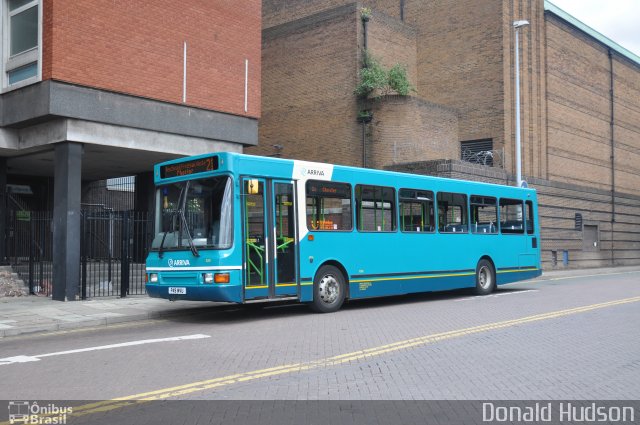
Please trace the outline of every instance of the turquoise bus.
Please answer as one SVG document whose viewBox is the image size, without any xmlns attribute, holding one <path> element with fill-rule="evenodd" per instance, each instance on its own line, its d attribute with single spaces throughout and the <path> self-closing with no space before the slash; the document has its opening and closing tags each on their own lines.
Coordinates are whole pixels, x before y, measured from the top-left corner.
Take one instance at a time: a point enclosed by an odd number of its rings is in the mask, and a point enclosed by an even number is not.
<svg viewBox="0 0 640 425">
<path fill-rule="evenodd" d="M 472 288 L 479 295 L 489 294 L 499 285 L 535 277 L 541 274 L 536 191 L 530 189 L 343 166 L 229 153 L 215 153 L 164 162 L 153 167 L 156 187 L 155 234 L 146 263 L 147 292 L 150 296 L 176 300 L 203 300 L 239 303 L 290 300 L 308 303 L 318 312 L 337 311 L 345 300 L 464 288 Z"/>
</svg>

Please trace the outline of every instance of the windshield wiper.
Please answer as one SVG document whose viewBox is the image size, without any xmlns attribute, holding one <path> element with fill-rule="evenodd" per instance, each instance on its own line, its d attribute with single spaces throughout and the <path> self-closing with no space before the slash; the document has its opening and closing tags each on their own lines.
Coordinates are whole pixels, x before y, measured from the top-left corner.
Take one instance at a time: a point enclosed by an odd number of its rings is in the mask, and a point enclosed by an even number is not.
<svg viewBox="0 0 640 425">
<path fill-rule="evenodd" d="M 172 211 L 170 218 L 171 229 L 167 229 L 164 233 L 158 250 L 158 256 L 161 260 L 163 257 L 163 248 L 166 238 L 166 237 L 170 230 L 175 233 L 176 227 L 174 222 L 177 212 L 178 214 L 179 209 Z M 184 184 L 180 190 L 178 201 L 178 205 L 181 206 L 181 201 L 185 187 Z"/>
<path fill-rule="evenodd" d="M 199 253 L 195 245 L 192 237 L 190 233 L 189 226 L 185 216 L 184 212 L 186 208 L 186 202 L 187 200 L 190 181 L 187 181 L 184 187 L 184 197 L 181 202 L 178 211 L 181 221 L 182 225 L 183 225 L 187 235 L 191 252 L 195 257 L 199 257 Z"/>
<path fill-rule="evenodd" d="M 187 197 L 188 193 L 189 181 L 187 181 L 184 186 L 181 187 L 178 199 L 178 208 L 172 212 L 170 220 L 172 225 L 170 229 L 166 230 L 163 234 L 162 240 L 159 247 L 158 254 L 158 258 L 163 258 L 163 249 L 166 238 L 169 231 L 175 232 L 177 226 L 173 223 L 177 214 L 180 220 L 180 224 L 184 229 L 189 242 L 189 246 L 192 253 L 195 257 L 199 257 L 199 252 L 195 245 L 189 230 L 189 226 L 184 212 L 185 210 Z M 180 233 L 178 236 L 179 242 L 181 242 L 182 237 Z"/>
<path fill-rule="evenodd" d="M 180 210 L 179 212 L 183 226 L 185 228 L 189 243 L 192 254 L 196 257 L 199 257 L 199 252 L 196 247 L 194 243 L 193 239 L 190 233 L 187 221 L 183 210 Z"/>
</svg>

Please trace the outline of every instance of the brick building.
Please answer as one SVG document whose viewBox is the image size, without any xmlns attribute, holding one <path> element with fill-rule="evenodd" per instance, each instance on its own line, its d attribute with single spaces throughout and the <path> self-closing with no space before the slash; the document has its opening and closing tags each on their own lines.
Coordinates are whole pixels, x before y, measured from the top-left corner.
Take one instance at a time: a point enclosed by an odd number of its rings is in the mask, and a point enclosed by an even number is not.
<svg viewBox="0 0 640 425">
<path fill-rule="evenodd" d="M 577 267 L 640 263 L 640 58 L 544 0 L 445 0 L 432 3 L 418 0 L 323 0 L 318 2 L 263 0 L 262 78 L 263 109 L 259 129 L 259 144 L 247 152 L 360 166 L 409 170 L 413 172 L 513 184 L 515 171 L 514 44 L 513 21 L 527 19 L 531 24 L 520 30 L 521 82 L 522 169 L 525 179 L 539 191 L 541 210 L 543 267 Z M 408 96 L 385 96 L 375 101 L 359 99 L 354 95 L 365 49 L 386 66 L 402 63 L 415 90 Z M 462 161 L 466 150 L 492 151 L 491 167 Z M 357 120 L 363 109 L 374 113 L 371 122 Z M 362 18 L 363 7 L 371 10 L 368 20 Z"/>
<path fill-rule="evenodd" d="M 0 263 L 7 258 L 8 212 L 26 203 L 34 210 L 53 210 L 53 295 L 55 299 L 75 299 L 78 288 L 80 256 L 79 220 L 82 190 L 92 181 L 136 174 L 136 210 L 148 210 L 153 196 L 151 170 L 154 163 L 180 156 L 221 150 L 236 151 L 257 143 L 257 121 L 260 115 L 261 35 L 261 5 L 259 0 L 241 2 L 188 0 L 177 3 L 164 0 L 137 2 L 118 0 L 0 0 L 0 199 Z M 23 199 L 7 190 L 18 187 L 31 196 Z"/>
</svg>

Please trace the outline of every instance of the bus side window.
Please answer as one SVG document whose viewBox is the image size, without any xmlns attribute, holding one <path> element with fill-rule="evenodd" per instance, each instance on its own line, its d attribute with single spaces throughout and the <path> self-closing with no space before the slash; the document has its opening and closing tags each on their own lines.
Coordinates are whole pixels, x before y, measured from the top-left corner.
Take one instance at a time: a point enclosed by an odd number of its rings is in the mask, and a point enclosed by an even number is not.
<svg viewBox="0 0 640 425">
<path fill-rule="evenodd" d="M 471 219 L 471 232 L 481 234 L 496 234 L 497 232 L 498 215 L 497 208 L 497 199 L 493 197 L 473 195 L 470 197 Z"/>
<path fill-rule="evenodd" d="M 392 232 L 396 231 L 396 224 L 395 189 L 389 187 L 362 185 L 356 185 L 356 210 L 357 228 L 359 231 L 376 232 Z"/>
<path fill-rule="evenodd" d="M 310 180 L 306 184 L 306 221 L 308 230 L 313 231 L 352 231 L 351 185 L 343 183 Z"/>
<path fill-rule="evenodd" d="M 434 222 L 435 223 L 434 213 L 433 192 L 424 190 L 404 189 L 400 189 L 399 194 L 400 228 L 402 232 L 435 232 Z"/>
<path fill-rule="evenodd" d="M 437 195 L 438 215 L 438 231 L 444 233 L 468 233 L 468 229 L 467 196 L 464 194 L 443 192 L 439 192 Z"/>
<path fill-rule="evenodd" d="M 523 203 L 521 200 L 501 198 L 500 201 L 500 222 L 501 232 L 504 234 L 524 234 L 524 224 Z"/>
<path fill-rule="evenodd" d="M 532 201 L 526 201 L 527 218 L 526 221 L 527 234 L 532 235 L 530 234 L 534 234 L 534 222 L 533 205 Z"/>
</svg>

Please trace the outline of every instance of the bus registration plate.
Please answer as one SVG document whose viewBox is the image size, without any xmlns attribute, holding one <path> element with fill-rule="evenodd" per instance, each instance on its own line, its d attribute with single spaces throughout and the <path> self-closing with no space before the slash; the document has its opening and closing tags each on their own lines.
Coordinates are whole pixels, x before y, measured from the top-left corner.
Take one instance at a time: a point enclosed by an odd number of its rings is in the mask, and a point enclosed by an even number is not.
<svg viewBox="0 0 640 425">
<path fill-rule="evenodd" d="M 169 287 L 168 289 L 168 293 L 171 294 L 186 294 L 186 288 L 184 287 Z"/>
</svg>

